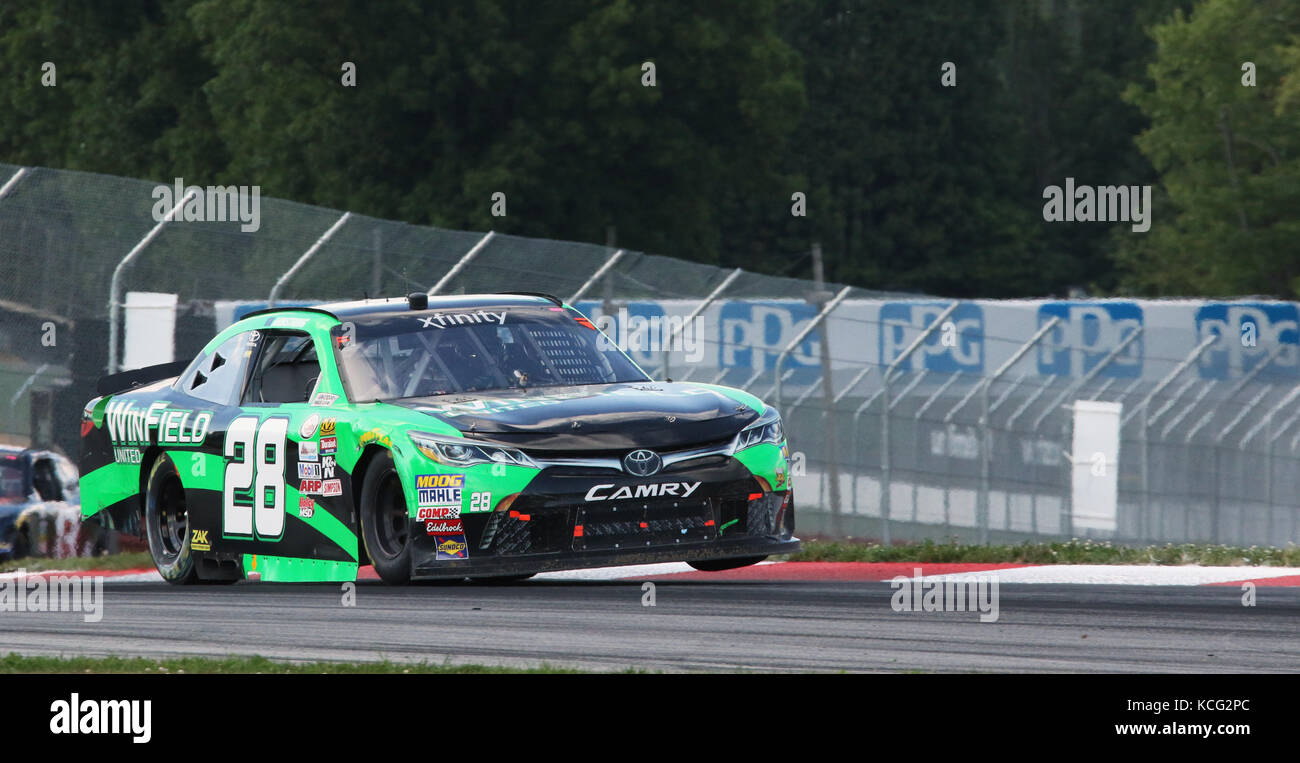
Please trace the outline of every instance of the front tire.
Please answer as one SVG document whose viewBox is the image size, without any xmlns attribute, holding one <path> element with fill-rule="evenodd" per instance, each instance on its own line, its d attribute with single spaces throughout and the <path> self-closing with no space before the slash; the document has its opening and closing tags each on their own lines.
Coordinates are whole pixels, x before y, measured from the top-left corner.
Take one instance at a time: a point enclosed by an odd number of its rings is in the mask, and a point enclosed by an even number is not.
<svg viewBox="0 0 1300 763">
<path fill-rule="evenodd" d="M 361 496 L 361 516 L 362 534 L 367 555 L 383 582 L 390 585 L 404 585 L 411 581 L 411 551 L 410 520 L 402 483 L 391 456 L 386 450 L 374 457 L 366 471 Z"/>
<path fill-rule="evenodd" d="M 767 555 L 759 556 L 725 559 L 690 561 L 687 563 L 692 567 L 701 571 L 711 572 L 722 571 L 754 565 L 765 560 Z"/>
<path fill-rule="evenodd" d="M 198 579 L 190 546 L 191 534 L 189 530 L 186 494 L 175 466 L 167 454 L 162 454 L 154 461 L 149 474 L 146 490 L 145 522 L 148 545 L 156 567 L 161 576 L 170 583 L 180 585 L 195 583 Z"/>
</svg>

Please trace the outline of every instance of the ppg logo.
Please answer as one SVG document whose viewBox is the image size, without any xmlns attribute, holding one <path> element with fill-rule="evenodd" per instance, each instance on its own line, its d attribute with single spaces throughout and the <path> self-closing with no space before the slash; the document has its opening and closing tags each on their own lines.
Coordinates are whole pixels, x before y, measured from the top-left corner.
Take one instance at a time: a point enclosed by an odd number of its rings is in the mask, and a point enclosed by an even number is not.
<svg viewBox="0 0 1300 763">
<path fill-rule="evenodd" d="M 747 367 L 756 371 L 760 369 L 772 369 L 779 354 L 794 339 L 805 323 L 817 315 L 816 307 L 808 303 L 740 301 L 724 303 L 719 314 L 721 335 L 719 367 Z M 784 369 L 819 364 L 818 350 L 821 327 L 810 333 L 786 358 Z"/>
<path fill-rule="evenodd" d="M 1298 373 L 1297 354 L 1300 341 L 1298 326 L 1300 311 L 1294 303 L 1234 303 L 1209 303 L 1198 309 L 1195 316 L 1198 343 L 1211 335 L 1219 336 L 1219 340 L 1207 348 L 1198 358 L 1200 377 L 1208 379 L 1225 379 L 1251 372 L 1273 352 L 1278 351 L 1269 367 L 1260 371 L 1258 379 L 1293 378 Z"/>
<path fill-rule="evenodd" d="M 1081 375 L 1093 370 L 1133 332 L 1143 326 L 1143 311 L 1136 302 L 1048 302 L 1040 306 L 1036 323 L 1040 327 L 1055 316 L 1062 320 L 1040 341 L 1038 349 L 1038 371 L 1045 375 L 1068 376 Z M 1098 374 L 1103 377 L 1135 378 L 1141 375 L 1143 362 L 1143 339 L 1139 336 L 1110 361 Z"/>
<path fill-rule="evenodd" d="M 913 370 L 917 356 L 923 359 L 923 367 L 928 370 L 945 373 L 966 372 L 979 373 L 984 370 L 984 317 L 982 308 L 971 302 L 961 302 L 945 323 L 952 322 L 952 327 L 942 326 L 930 335 L 916 352 L 898 367 L 904 370 Z M 895 302 L 883 304 L 880 311 L 880 356 L 882 365 L 891 363 L 901 355 L 908 345 L 937 319 L 950 303 Z"/>
</svg>

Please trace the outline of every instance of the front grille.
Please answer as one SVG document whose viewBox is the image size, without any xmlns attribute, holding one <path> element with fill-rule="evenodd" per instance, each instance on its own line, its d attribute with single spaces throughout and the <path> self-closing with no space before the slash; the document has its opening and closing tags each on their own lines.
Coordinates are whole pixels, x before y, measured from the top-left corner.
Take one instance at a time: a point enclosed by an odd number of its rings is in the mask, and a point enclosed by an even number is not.
<svg viewBox="0 0 1300 763">
<path fill-rule="evenodd" d="M 711 540 L 716 537 L 717 523 L 712 500 L 697 500 L 621 501 L 608 504 L 585 504 L 576 509 L 574 550 L 641 548 Z M 575 530 L 579 525 L 582 529 L 579 536 Z"/>
</svg>

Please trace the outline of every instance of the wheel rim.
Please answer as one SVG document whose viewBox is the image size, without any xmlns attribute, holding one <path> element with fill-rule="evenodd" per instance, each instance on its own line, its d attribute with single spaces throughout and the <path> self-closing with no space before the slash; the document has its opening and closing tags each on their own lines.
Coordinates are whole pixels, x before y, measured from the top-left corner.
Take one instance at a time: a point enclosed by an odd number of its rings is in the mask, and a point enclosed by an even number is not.
<svg viewBox="0 0 1300 763">
<path fill-rule="evenodd" d="M 408 541 L 409 527 L 409 518 L 400 480 L 394 472 L 384 476 L 377 489 L 375 511 L 375 533 L 381 551 L 389 558 L 398 557 L 403 551 Z"/>
<path fill-rule="evenodd" d="M 179 556 L 187 540 L 188 526 L 188 515 L 184 489 L 178 477 L 170 474 L 164 481 L 160 488 L 156 501 L 156 512 L 159 538 L 165 557 L 169 560 Z"/>
</svg>

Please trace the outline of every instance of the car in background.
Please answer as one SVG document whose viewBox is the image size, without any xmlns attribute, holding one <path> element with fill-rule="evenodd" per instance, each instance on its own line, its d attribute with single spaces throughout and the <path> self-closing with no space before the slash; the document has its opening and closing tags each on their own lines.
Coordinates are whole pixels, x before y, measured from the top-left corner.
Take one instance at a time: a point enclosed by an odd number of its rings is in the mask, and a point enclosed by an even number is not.
<svg viewBox="0 0 1300 763">
<path fill-rule="evenodd" d="M 523 578 L 543 571 L 673 560 L 713 571 L 756 563 L 769 555 L 797 552 L 788 447 L 777 411 L 744 391 L 716 385 L 653 380 L 581 313 L 553 296 L 519 293 L 384 299 L 261 310 L 219 332 L 194 359 L 107 376 L 82 412 L 83 514 L 88 523 L 145 537 L 159 571 L 167 581 L 352 581 L 366 562 L 390 585 L 426 579 Z"/>
<path fill-rule="evenodd" d="M 76 555 L 80 523 L 80 501 L 77 469 L 66 457 L 52 451 L 0 445 L 0 559 L 14 560 L 33 555 L 45 555 L 63 557 Z"/>
</svg>

